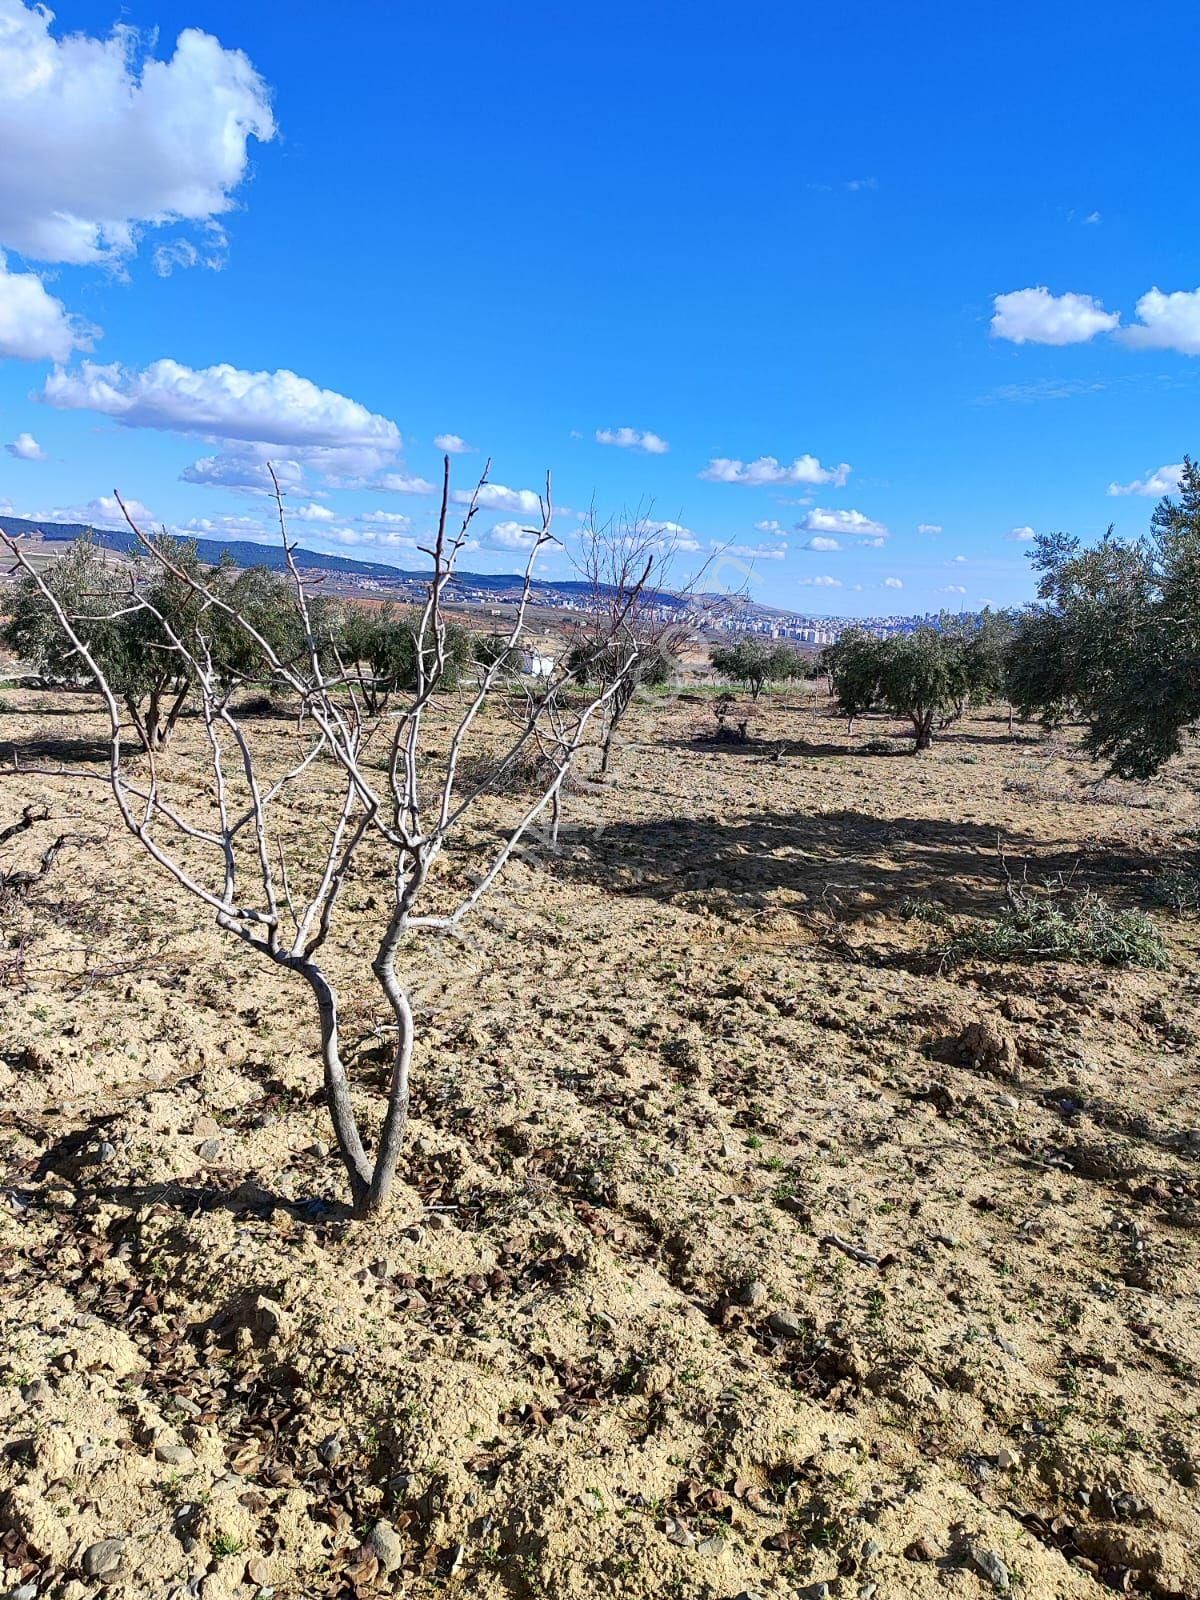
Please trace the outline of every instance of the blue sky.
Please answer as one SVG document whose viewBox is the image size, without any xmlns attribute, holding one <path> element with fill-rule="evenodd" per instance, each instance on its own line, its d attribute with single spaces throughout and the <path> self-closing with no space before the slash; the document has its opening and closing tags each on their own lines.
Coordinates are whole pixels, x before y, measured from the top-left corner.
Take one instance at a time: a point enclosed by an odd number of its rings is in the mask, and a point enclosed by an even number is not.
<svg viewBox="0 0 1200 1600">
<path fill-rule="evenodd" d="M 1139 532 L 1185 450 L 1199 447 L 1200 224 L 1188 197 L 1198 138 L 1188 95 L 1173 91 L 1163 65 L 1190 39 L 1193 9 L 1170 2 L 1136 24 L 1116 5 L 717 6 L 568 8 L 541 4 L 274 8 L 205 3 L 60 4 L 52 23 L 19 0 L 0 0 L 0 446 L 0 502 L 20 514 L 103 516 L 114 485 L 170 528 L 269 536 L 261 462 L 281 461 L 301 542 L 407 566 L 431 518 L 442 436 L 458 437 L 454 482 L 465 489 L 490 453 L 495 487 L 468 566 L 495 571 L 519 566 L 532 492 L 552 468 L 564 549 L 543 570 L 565 575 L 579 512 L 650 506 L 694 560 L 727 546 L 729 580 L 748 562 L 756 598 L 824 614 L 870 614 L 1027 599 L 1029 531 Z"/>
</svg>

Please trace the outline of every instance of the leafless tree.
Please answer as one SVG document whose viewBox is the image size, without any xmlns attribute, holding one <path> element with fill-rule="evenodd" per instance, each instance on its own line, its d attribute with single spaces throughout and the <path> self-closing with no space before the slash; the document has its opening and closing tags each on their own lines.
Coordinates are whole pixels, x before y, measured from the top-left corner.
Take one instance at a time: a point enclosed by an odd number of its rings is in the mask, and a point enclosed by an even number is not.
<svg viewBox="0 0 1200 1600">
<path fill-rule="evenodd" d="M 640 659 L 632 619 L 642 588 L 633 580 L 603 623 L 608 638 L 623 640 L 623 667 L 588 697 L 577 692 L 581 673 L 567 656 L 514 700 L 505 681 L 525 636 L 536 558 L 554 538 L 549 477 L 511 626 L 492 662 L 477 666 L 466 689 L 447 687 L 447 591 L 487 479 L 486 467 L 455 531 L 451 528 L 450 459 L 446 457 L 428 589 L 416 624 L 416 686 L 386 712 L 366 710 L 354 670 L 314 627 L 310 600 L 287 530 L 282 494 L 275 485 L 285 562 L 307 642 L 301 659 L 283 658 L 264 634 L 206 577 L 175 563 L 169 541 L 150 539 L 125 515 L 151 561 L 196 594 L 198 616 L 183 637 L 159 611 L 153 614 L 191 680 L 204 741 L 206 778 L 200 794 L 180 755 L 136 747 L 133 767 L 127 758 L 128 716 L 78 628 L 10 538 L 0 535 L 19 565 L 39 582 L 60 627 L 98 683 L 110 724 L 107 772 L 93 775 L 108 785 L 125 825 L 163 871 L 211 911 L 219 927 L 308 984 L 316 999 L 326 1097 L 357 1217 L 373 1215 L 387 1205 L 408 1119 L 415 1018 L 398 960 L 404 942 L 417 931 L 453 932 L 483 898 L 538 817 L 555 802 L 573 760 L 595 721 L 602 721 Z M 388 1004 L 395 1034 L 385 1114 L 372 1157 L 363 1143 L 339 1041 L 339 996 L 322 961 L 342 893 L 355 860 L 364 850 L 383 855 L 389 882 L 388 909 L 370 969 Z M 298 698 L 302 713 L 291 763 L 275 771 L 250 722 L 234 709 L 206 642 L 205 615 L 226 630 L 231 623 L 261 660 L 260 681 Z M 509 771 L 536 749 L 545 759 L 541 779 L 487 846 L 472 887 L 452 894 L 444 882 L 435 885 L 442 909 L 417 914 L 446 843 L 487 793 L 503 791 Z M 463 758 L 490 701 L 506 699 L 510 723 L 483 763 Z M 430 710 L 453 705 L 449 735 Z M 126 599 L 126 605 L 152 606 L 145 586 Z M 309 797 L 302 825 L 292 815 L 302 793 Z"/>
<path fill-rule="evenodd" d="M 607 777 L 618 728 L 640 688 L 663 687 L 676 675 L 682 649 L 695 632 L 705 611 L 730 599 L 701 601 L 698 588 L 710 561 L 686 581 L 681 581 L 677 568 L 683 550 L 681 529 L 643 509 L 600 521 L 593 507 L 581 532 L 581 549 L 575 565 L 588 585 L 587 608 L 570 655 L 583 677 L 601 686 L 606 700 L 600 732 L 599 776 Z"/>
</svg>

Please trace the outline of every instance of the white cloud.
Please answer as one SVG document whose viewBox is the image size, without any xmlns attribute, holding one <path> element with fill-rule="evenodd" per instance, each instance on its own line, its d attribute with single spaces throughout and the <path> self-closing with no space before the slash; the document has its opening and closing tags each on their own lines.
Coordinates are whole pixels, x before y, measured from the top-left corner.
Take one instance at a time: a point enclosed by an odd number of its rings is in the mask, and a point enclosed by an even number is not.
<svg viewBox="0 0 1200 1600">
<path fill-rule="evenodd" d="M 273 487 L 267 466 L 269 460 L 281 488 L 285 491 L 298 489 L 303 485 L 304 469 L 301 461 L 290 457 L 282 457 L 268 446 L 249 443 L 230 442 L 221 453 L 200 458 L 183 469 L 180 475 L 182 481 L 201 486 L 235 490 L 255 494 L 273 494 Z"/>
<path fill-rule="evenodd" d="M 6 445 L 6 452 L 17 459 L 29 462 L 41 462 L 47 459 L 46 453 L 35 438 L 28 432 L 21 432 L 16 439 Z"/>
<path fill-rule="evenodd" d="M 883 580 L 883 585 L 888 588 L 898 590 L 903 588 L 903 581 L 896 577 L 888 577 Z"/>
<path fill-rule="evenodd" d="M 276 131 L 265 85 L 246 56 L 196 28 L 183 31 L 168 62 L 143 56 L 139 31 L 121 24 L 104 40 L 76 33 L 57 40 L 51 35 L 52 13 L 43 6 L 0 0 L 0 226 L 0 243 L 36 260 L 81 264 L 116 261 L 134 252 L 139 227 L 182 221 L 204 224 L 234 206 L 233 193 L 247 172 L 247 139 L 270 140 Z"/>
<path fill-rule="evenodd" d="M 170 359 L 162 359 L 141 370 L 84 361 L 77 372 L 57 370 L 46 381 L 42 396 L 59 409 L 88 409 L 115 418 L 126 426 L 210 435 L 237 440 L 393 455 L 403 442 L 395 423 L 343 395 L 320 387 L 288 370 L 250 372 L 225 364 L 197 370 Z M 329 457 L 322 462 L 328 468 L 337 458 Z"/>
<path fill-rule="evenodd" d="M 457 503 L 467 505 L 475 498 L 481 509 L 507 512 L 528 517 L 541 516 L 541 500 L 536 492 L 525 489 L 512 489 L 500 484 L 486 483 L 479 487 L 477 491 L 463 490 L 454 491 L 452 498 Z"/>
<path fill-rule="evenodd" d="M 937 535 L 944 531 L 942 525 L 927 523 L 919 523 L 916 530 L 918 534 L 927 535 Z"/>
<path fill-rule="evenodd" d="M 620 427 L 616 429 L 596 429 L 595 439 L 598 443 L 629 449 L 634 449 L 653 454 L 665 454 L 669 449 L 669 443 L 656 433 L 638 430 L 630 427 Z"/>
<path fill-rule="evenodd" d="M 762 456 L 748 463 L 733 458 L 713 458 L 698 477 L 709 481 L 750 485 L 793 483 L 844 486 L 852 469 L 846 462 L 832 468 L 825 468 L 815 456 L 807 454 L 797 458 L 789 465 L 782 465 L 774 456 Z"/>
<path fill-rule="evenodd" d="M 101 496 L 82 506 L 61 507 L 49 512 L 39 512 L 33 520 L 83 524 L 105 529 L 128 530 L 128 524 L 114 496 Z M 125 504 L 132 519 L 143 532 L 152 532 L 159 524 L 145 505 L 135 499 L 126 499 Z"/>
<path fill-rule="evenodd" d="M 220 514 L 212 517 L 191 518 L 175 526 L 172 531 L 181 536 L 216 539 L 248 539 L 258 541 L 279 540 L 278 523 L 272 525 L 254 516 L 241 514 Z"/>
<path fill-rule="evenodd" d="M 1110 483 L 1107 492 L 1109 496 L 1133 495 L 1157 498 L 1176 493 L 1179 489 L 1183 467 L 1182 463 L 1160 466 L 1139 480 L 1123 485 L 1116 482 Z"/>
<path fill-rule="evenodd" d="M 438 450 L 450 455 L 473 453 L 475 448 L 466 441 L 462 437 L 452 433 L 440 433 L 434 437 L 433 443 Z"/>
<path fill-rule="evenodd" d="M 956 564 L 963 564 L 967 562 L 968 558 L 962 554 L 958 554 L 953 557 L 953 562 Z"/>
<path fill-rule="evenodd" d="M 802 548 L 816 552 L 830 552 L 839 551 L 842 547 L 839 541 L 835 538 L 822 535 L 814 535 Z"/>
<path fill-rule="evenodd" d="M 802 577 L 796 580 L 801 585 L 834 588 L 842 587 L 841 580 L 831 576 L 818 576 L 814 577 Z"/>
<path fill-rule="evenodd" d="M 886 526 L 854 509 L 825 509 L 817 507 L 808 512 L 799 527 L 802 531 L 818 534 L 841 535 L 859 538 L 882 540 L 888 533 Z"/>
<path fill-rule="evenodd" d="M 755 522 L 754 527 L 756 531 L 766 534 L 782 535 L 785 531 L 782 524 L 778 520 L 772 519 L 766 519 Z"/>
<path fill-rule="evenodd" d="M 1088 342 L 1098 334 L 1115 330 L 1120 322 L 1119 313 L 1110 313 L 1092 296 L 1072 293 L 1055 296 L 1044 285 L 995 296 L 991 330 L 992 336 L 1020 344 L 1029 343 L 1062 346 Z"/>
<path fill-rule="evenodd" d="M 507 520 L 493 526 L 487 536 L 487 542 L 494 547 L 511 550 L 525 550 L 533 547 L 537 542 L 537 533 L 527 528 L 517 521 Z"/>
<path fill-rule="evenodd" d="M 358 519 L 361 523 L 385 529 L 399 531 L 406 530 L 412 526 L 412 520 L 405 514 L 377 510 L 361 515 Z"/>
<path fill-rule="evenodd" d="M 289 505 L 286 509 L 286 515 L 291 520 L 314 523 L 329 523 L 337 520 L 337 514 L 329 507 L 313 502 L 301 505 L 295 506 Z"/>
<path fill-rule="evenodd" d="M 943 588 L 941 592 L 948 594 L 965 595 L 967 591 L 965 587 L 961 585 L 948 585 Z"/>
<path fill-rule="evenodd" d="M 390 472 L 382 474 L 368 486 L 373 489 L 399 494 L 424 495 L 435 493 L 437 488 L 435 484 L 421 477 L 401 472 Z"/>
<path fill-rule="evenodd" d="M 1135 309 L 1139 321 L 1121 330 L 1120 337 L 1128 346 L 1147 349 L 1169 349 L 1188 355 L 1200 355 L 1200 289 L 1165 293 L 1154 287 L 1137 301 Z"/>
<path fill-rule="evenodd" d="M 34 272 L 13 272 L 8 269 L 4 253 L 0 250 L 0 356 L 26 360 L 66 362 L 74 349 L 90 349 L 98 332 L 70 314 L 62 303 L 48 292 L 41 278 Z M 0 170 L 9 163 L 6 151 L 0 161 Z"/>
<path fill-rule="evenodd" d="M 741 545 L 736 544 L 725 546 L 718 545 L 714 540 L 713 549 L 719 549 L 722 555 L 753 561 L 758 559 L 777 560 L 783 559 L 787 553 L 787 546 Z"/>
<path fill-rule="evenodd" d="M 191 239 L 180 237 L 154 247 L 151 258 L 154 271 L 161 277 L 170 277 L 176 268 L 187 269 L 200 265 L 210 270 L 221 271 L 225 264 L 224 248 L 226 240 L 223 230 L 213 227 L 208 230 L 208 249 L 203 253 Z"/>
<path fill-rule="evenodd" d="M 1036 536 L 1035 531 L 1030 525 L 1023 525 L 1012 529 L 1006 537 L 1009 540 L 1019 542 L 1031 542 Z"/>
<path fill-rule="evenodd" d="M 1084 218 L 1084 225 L 1096 225 L 1100 223 L 1102 219 L 1101 214 L 1098 210 L 1094 210 Z"/>
</svg>

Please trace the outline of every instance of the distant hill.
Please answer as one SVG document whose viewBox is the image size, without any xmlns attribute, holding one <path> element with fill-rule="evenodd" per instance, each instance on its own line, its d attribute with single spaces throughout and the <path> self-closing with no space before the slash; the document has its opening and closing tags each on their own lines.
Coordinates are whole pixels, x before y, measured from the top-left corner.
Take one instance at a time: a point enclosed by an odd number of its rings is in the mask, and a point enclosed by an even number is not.
<svg viewBox="0 0 1200 1600">
<path fill-rule="evenodd" d="M 127 554 L 138 550 L 138 542 L 130 531 L 92 528 L 82 524 L 44 523 L 8 516 L 0 516 L 0 528 L 13 535 L 38 535 L 47 542 L 70 541 L 86 536 L 108 549 Z M 294 552 L 299 567 L 386 581 L 428 581 L 430 569 L 406 570 L 382 563 L 366 562 L 335 554 L 326 554 L 297 547 Z M 225 557 L 241 568 L 258 566 L 281 571 L 286 565 L 280 546 L 246 541 L 197 538 L 193 539 L 200 560 L 214 565 Z M 521 588 L 524 580 L 520 573 L 488 574 L 459 571 L 453 582 L 462 587 L 505 594 Z M 592 586 L 585 580 L 534 580 L 534 591 L 542 595 L 574 596 L 589 593 Z M 662 595 L 656 598 L 669 602 L 673 597 Z"/>
</svg>

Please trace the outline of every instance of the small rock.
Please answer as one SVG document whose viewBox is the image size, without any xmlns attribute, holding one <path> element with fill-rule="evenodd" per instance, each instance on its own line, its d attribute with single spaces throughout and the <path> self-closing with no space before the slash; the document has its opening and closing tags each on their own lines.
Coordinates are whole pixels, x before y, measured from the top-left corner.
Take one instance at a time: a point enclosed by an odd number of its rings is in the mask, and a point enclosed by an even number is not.
<svg viewBox="0 0 1200 1600">
<path fill-rule="evenodd" d="M 1007 1355 L 1011 1358 L 1015 1359 L 1019 1359 L 1020 1353 L 1017 1347 L 1013 1342 L 1002 1336 L 996 1335 L 994 1339 L 995 1344 Z"/>
<path fill-rule="evenodd" d="M 8 1592 L 6 1600 L 36 1600 L 37 1586 L 36 1582 L 27 1582 Z"/>
<path fill-rule="evenodd" d="M 101 1141 L 96 1150 L 96 1162 L 103 1164 L 109 1163 L 116 1159 L 116 1147 L 109 1141 Z"/>
<path fill-rule="evenodd" d="M 1020 1102 L 1018 1098 L 1009 1094 L 1001 1094 L 996 1097 L 996 1102 L 1000 1107 L 1014 1111 L 1020 1110 Z"/>
<path fill-rule="evenodd" d="M 1018 1459 L 1014 1452 L 1005 1446 L 996 1454 L 996 1464 L 1000 1471 L 1014 1471 L 1018 1464 Z"/>
<path fill-rule="evenodd" d="M 30 1405 L 44 1404 L 52 1398 L 53 1391 L 49 1383 L 42 1379 L 35 1379 L 22 1387 L 20 1392 L 23 1400 Z"/>
<path fill-rule="evenodd" d="M 938 1550 L 931 1540 L 925 1537 L 921 1537 L 914 1541 L 906 1548 L 904 1553 L 907 1559 L 915 1561 L 935 1561 L 938 1556 Z"/>
<path fill-rule="evenodd" d="M 453 1227 L 453 1223 L 450 1217 L 440 1212 L 431 1212 L 426 1216 L 425 1225 L 432 1231 L 445 1231 Z"/>
<path fill-rule="evenodd" d="M 670 1160 L 662 1161 L 662 1169 L 667 1176 L 676 1177 L 680 1176 L 680 1169 L 677 1163 Z"/>
<path fill-rule="evenodd" d="M 870 1600 L 878 1593 L 879 1585 L 873 1581 L 865 1584 L 860 1587 L 858 1592 L 859 1600 Z"/>
<path fill-rule="evenodd" d="M 767 1320 L 767 1326 L 773 1334 L 780 1338 L 799 1338 L 804 1336 L 808 1330 L 804 1319 L 792 1312 L 783 1311 L 772 1313 Z"/>
<path fill-rule="evenodd" d="M 194 1462 L 194 1456 L 192 1451 L 185 1446 L 169 1442 L 164 1442 L 155 1445 L 154 1454 L 157 1461 L 163 1464 L 176 1467 L 191 1466 Z"/>
<path fill-rule="evenodd" d="M 722 1537 L 714 1535 L 701 1540 L 696 1547 L 697 1553 L 702 1556 L 711 1557 L 719 1556 L 723 1551 L 725 1542 Z"/>
<path fill-rule="evenodd" d="M 883 1552 L 883 1547 L 876 1541 L 872 1539 L 867 1539 L 862 1547 L 861 1558 L 864 1564 L 868 1564 L 878 1558 Z"/>
<path fill-rule="evenodd" d="M 738 1295 L 738 1301 L 741 1305 L 751 1308 L 756 1308 L 766 1303 L 768 1296 L 768 1290 L 766 1284 L 761 1280 L 755 1279 L 743 1286 Z"/>
<path fill-rule="evenodd" d="M 217 1136 L 221 1131 L 220 1124 L 211 1115 L 203 1114 L 195 1119 L 191 1130 L 193 1138 L 204 1139 Z"/>
<path fill-rule="evenodd" d="M 1119 1517 L 1135 1520 L 1148 1516 L 1152 1510 L 1151 1502 L 1129 1492 L 1122 1492 L 1117 1495 L 1113 1502 L 1114 1511 Z"/>
<path fill-rule="evenodd" d="M 798 1592 L 802 1600 L 829 1600 L 831 1589 L 829 1583 L 822 1581 L 807 1586 Z"/>
<path fill-rule="evenodd" d="M 250 1302 L 246 1316 L 247 1323 L 252 1333 L 267 1343 L 289 1337 L 292 1330 L 290 1320 L 279 1302 L 260 1292 Z"/>
<path fill-rule="evenodd" d="M 326 1159 L 330 1153 L 330 1147 L 325 1141 L 318 1141 L 309 1147 L 308 1153 L 314 1157 L 321 1160 Z"/>
<path fill-rule="evenodd" d="M 1003 1593 L 1010 1592 L 1010 1575 L 1006 1565 L 999 1556 L 971 1540 L 967 1545 L 965 1552 L 967 1561 L 979 1574 L 992 1583 L 996 1590 Z"/>
<path fill-rule="evenodd" d="M 341 1456 L 346 1437 L 345 1429 L 340 1429 L 325 1438 L 318 1446 L 317 1453 L 322 1462 L 328 1465 L 334 1464 Z"/>
<path fill-rule="evenodd" d="M 86 1577 L 101 1579 L 115 1574 L 122 1564 L 124 1540 L 116 1538 L 110 1538 L 91 1545 L 84 1551 L 81 1561 L 81 1567 Z"/>
<path fill-rule="evenodd" d="M 247 1582 L 254 1584 L 260 1588 L 268 1584 L 270 1576 L 270 1570 L 268 1562 L 260 1556 L 249 1558 L 247 1563 L 245 1576 Z"/>
<path fill-rule="evenodd" d="M 198 1155 L 203 1162 L 213 1163 L 219 1161 L 223 1152 L 223 1145 L 221 1139 L 213 1137 L 203 1140 L 198 1148 Z"/>
<path fill-rule="evenodd" d="M 370 1269 L 374 1277 L 381 1281 L 385 1282 L 395 1275 L 395 1263 L 387 1257 L 373 1262 Z"/>
</svg>

